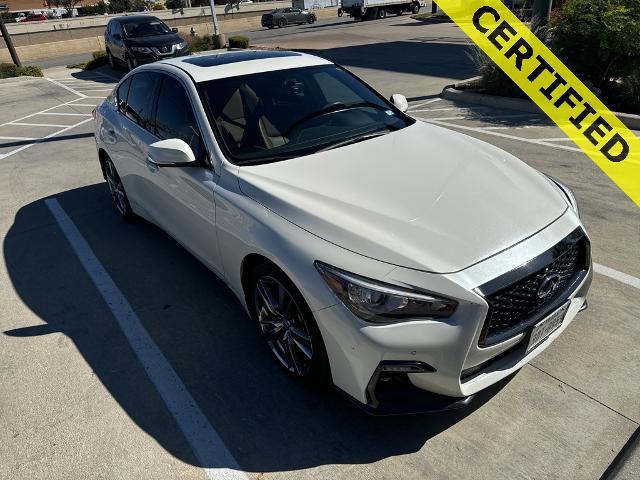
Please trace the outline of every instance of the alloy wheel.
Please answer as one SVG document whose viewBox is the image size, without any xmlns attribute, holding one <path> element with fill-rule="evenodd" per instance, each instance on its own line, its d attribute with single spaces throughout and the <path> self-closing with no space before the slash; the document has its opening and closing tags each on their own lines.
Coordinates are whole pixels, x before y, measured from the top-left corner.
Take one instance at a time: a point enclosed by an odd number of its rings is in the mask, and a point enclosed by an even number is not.
<svg viewBox="0 0 640 480">
<path fill-rule="evenodd" d="M 278 361 L 291 373 L 300 377 L 305 377 L 309 375 L 314 357 L 314 351 L 309 330 L 306 325 L 302 312 L 294 298 L 284 285 L 271 276 L 262 276 L 257 279 L 257 283 L 254 292 L 254 300 L 259 324 L 267 344 Z"/>
<path fill-rule="evenodd" d="M 127 216 L 128 212 L 128 206 L 125 191 L 119 176 L 112 162 L 109 160 L 105 162 L 105 171 L 108 187 L 113 201 L 117 209 L 122 216 Z"/>
</svg>

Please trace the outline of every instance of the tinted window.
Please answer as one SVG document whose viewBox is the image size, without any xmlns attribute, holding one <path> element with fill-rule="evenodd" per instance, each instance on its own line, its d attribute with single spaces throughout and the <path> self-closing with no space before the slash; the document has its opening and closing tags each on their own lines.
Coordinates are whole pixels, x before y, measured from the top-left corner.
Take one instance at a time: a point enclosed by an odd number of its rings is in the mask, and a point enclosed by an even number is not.
<svg viewBox="0 0 640 480">
<path fill-rule="evenodd" d="M 163 76 L 157 106 L 155 134 L 162 139 L 178 138 L 190 145 L 197 159 L 201 159 L 204 152 L 200 131 L 187 93 L 179 81 L 169 76 Z"/>
<path fill-rule="evenodd" d="M 159 78 L 158 74 L 147 72 L 133 75 L 127 99 L 126 116 L 137 123 L 145 129 L 149 129 L 152 124 L 152 112 L 154 96 Z"/>
<path fill-rule="evenodd" d="M 171 30 L 168 26 L 158 19 L 154 18 L 150 18 L 146 19 L 142 19 L 135 21 L 128 21 L 122 25 L 126 36 L 132 38 L 143 37 L 171 33 Z"/>
<path fill-rule="evenodd" d="M 373 134 L 384 134 L 406 127 L 414 122 L 352 75 L 334 65 L 272 71 L 208 81 L 199 84 L 203 103 L 210 110 L 213 126 L 229 158 L 239 164 L 282 160 L 306 155 L 351 141 L 365 140 Z"/>
<path fill-rule="evenodd" d="M 131 81 L 131 76 L 125 80 L 125 81 L 121 83 L 117 90 L 117 99 L 118 111 L 124 114 L 125 113 L 127 97 L 128 92 Z"/>
</svg>

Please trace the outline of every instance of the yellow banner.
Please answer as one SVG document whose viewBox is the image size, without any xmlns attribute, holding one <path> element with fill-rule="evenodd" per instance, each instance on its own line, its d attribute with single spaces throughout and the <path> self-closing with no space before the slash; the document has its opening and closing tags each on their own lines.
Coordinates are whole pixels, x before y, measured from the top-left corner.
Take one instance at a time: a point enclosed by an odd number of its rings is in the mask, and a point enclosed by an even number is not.
<svg viewBox="0 0 640 480">
<path fill-rule="evenodd" d="M 581 149 L 640 207 L 640 141 L 564 64 L 499 0 L 438 0 L 438 5 Z"/>
</svg>

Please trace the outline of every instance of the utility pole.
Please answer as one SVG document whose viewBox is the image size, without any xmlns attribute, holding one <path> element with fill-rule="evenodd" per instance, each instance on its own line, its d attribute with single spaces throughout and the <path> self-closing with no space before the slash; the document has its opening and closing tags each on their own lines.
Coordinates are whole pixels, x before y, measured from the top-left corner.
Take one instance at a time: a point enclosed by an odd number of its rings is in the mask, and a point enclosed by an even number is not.
<svg viewBox="0 0 640 480">
<path fill-rule="evenodd" d="M 2 14 L 2 10 L 0 10 L 0 30 L 4 39 L 6 45 L 8 49 L 13 62 L 17 67 L 22 67 L 22 65 L 15 49 L 11 38 L 6 28 Z"/>
<path fill-rule="evenodd" d="M 533 0 L 531 26 L 531 30 L 535 32 L 539 28 L 545 26 L 549 22 L 552 6 L 553 0 Z"/>
<path fill-rule="evenodd" d="M 219 29 L 215 8 L 214 0 L 210 0 L 210 4 L 211 12 L 213 20 L 214 35 L 219 35 Z"/>
</svg>

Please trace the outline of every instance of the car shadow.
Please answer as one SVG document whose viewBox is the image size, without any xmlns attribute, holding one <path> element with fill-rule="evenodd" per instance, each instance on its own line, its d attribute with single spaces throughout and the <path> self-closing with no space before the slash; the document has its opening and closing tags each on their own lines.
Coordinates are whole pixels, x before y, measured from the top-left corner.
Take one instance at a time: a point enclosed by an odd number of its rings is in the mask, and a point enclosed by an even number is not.
<svg viewBox="0 0 640 480">
<path fill-rule="evenodd" d="M 60 193 L 56 197 L 144 325 L 239 464 L 247 472 L 293 471 L 327 464 L 364 464 L 420 450 L 429 440 L 472 413 L 495 395 L 509 379 L 483 392 L 466 409 L 443 414 L 371 418 L 333 391 L 319 391 L 301 386 L 287 377 L 271 358 L 256 328 L 226 285 L 162 231 L 145 221 L 125 222 L 114 212 L 105 184 L 97 184 Z M 29 342 L 30 337 L 60 332 L 70 338 L 95 375 L 133 421 L 172 455 L 191 464 L 206 467 L 224 467 L 228 465 L 200 465 L 157 393 L 113 317 L 70 248 L 42 199 L 20 209 L 2 245 L 9 277 L 18 296 L 44 323 L 36 326 L 28 325 L 2 333 Z"/>
</svg>

